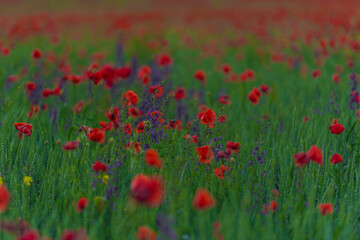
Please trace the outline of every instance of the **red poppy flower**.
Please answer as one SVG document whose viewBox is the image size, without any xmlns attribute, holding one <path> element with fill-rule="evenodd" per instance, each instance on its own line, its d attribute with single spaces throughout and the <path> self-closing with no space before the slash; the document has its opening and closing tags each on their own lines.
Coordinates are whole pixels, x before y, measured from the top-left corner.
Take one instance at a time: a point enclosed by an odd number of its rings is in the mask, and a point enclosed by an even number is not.
<svg viewBox="0 0 360 240">
<path fill-rule="evenodd" d="M 230 156 L 227 152 L 223 151 L 219 151 L 217 154 L 217 156 L 223 159 L 230 160 Z"/>
<path fill-rule="evenodd" d="M 150 75 L 151 73 L 151 68 L 149 66 L 145 65 L 143 65 L 143 67 L 142 65 L 138 71 L 138 77 L 141 78 L 145 76 L 143 75 Z"/>
<path fill-rule="evenodd" d="M 335 153 L 332 157 L 331 159 L 331 163 L 334 164 L 336 164 L 342 162 L 343 160 L 342 156 L 339 154 Z"/>
<path fill-rule="evenodd" d="M 145 160 L 146 164 L 150 166 L 150 167 L 154 167 L 158 169 L 161 169 L 163 164 L 162 158 L 161 160 L 157 151 L 153 149 L 148 149 L 145 154 Z"/>
<path fill-rule="evenodd" d="M 41 51 L 39 49 L 35 49 L 32 53 L 32 57 L 35 59 L 40 59 L 42 55 Z"/>
<path fill-rule="evenodd" d="M 125 144 L 125 149 L 129 150 L 129 149 L 133 151 L 136 155 L 137 154 L 140 152 L 141 148 L 141 143 L 139 142 L 135 143 L 137 142 L 134 142 L 130 141 L 126 146 Z"/>
<path fill-rule="evenodd" d="M 92 165 L 92 168 L 94 171 L 98 173 L 99 171 L 106 172 L 107 168 L 107 166 L 101 162 L 97 161 Z"/>
<path fill-rule="evenodd" d="M 55 95 L 59 96 L 61 95 L 61 91 L 60 87 L 55 87 L 57 88 L 51 89 L 47 88 L 43 90 L 42 95 L 45 99 L 46 98 L 50 96 Z"/>
<path fill-rule="evenodd" d="M 62 232 L 60 240 L 87 240 L 89 239 L 87 235 L 85 230 L 84 229 L 80 229 L 76 231 L 72 230 L 65 230 Z"/>
<path fill-rule="evenodd" d="M 100 144 L 104 143 L 106 134 L 101 130 L 97 128 L 95 128 L 91 130 L 88 135 L 87 134 L 89 140 L 95 142 L 99 143 Z"/>
<path fill-rule="evenodd" d="M 174 99 L 177 100 L 184 99 L 186 96 L 186 92 L 185 88 L 179 87 L 178 87 L 174 95 Z"/>
<path fill-rule="evenodd" d="M 102 131 L 110 131 L 113 127 L 113 122 L 107 122 L 109 123 L 102 121 L 100 121 L 99 124 L 101 128 Z"/>
<path fill-rule="evenodd" d="M 7 77 L 7 82 L 12 83 L 20 81 L 19 80 L 19 76 L 14 74 L 15 75 L 11 75 Z"/>
<path fill-rule="evenodd" d="M 212 159 L 214 158 L 214 154 L 210 146 L 209 145 L 205 145 L 205 146 L 195 148 L 198 154 L 199 158 L 199 161 L 206 164 L 210 164 Z"/>
<path fill-rule="evenodd" d="M 334 134 L 338 135 L 342 133 L 345 129 L 343 125 L 339 123 L 337 123 L 337 119 L 334 119 L 334 123 L 330 126 L 330 130 L 332 134 Z"/>
<path fill-rule="evenodd" d="M 333 207 L 332 203 L 321 203 L 323 204 L 319 204 L 318 207 L 319 210 L 321 215 L 331 215 L 333 211 Z"/>
<path fill-rule="evenodd" d="M 271 61 L 275 63 L 279 63 L 283 61 L 284 60 L 284 56 L 281 54 L 277 52 L 275 54 L 274 52 L 271 56 Z"/>
<path fill-rule="evenodd" d="M 296 166 L 301 168 L 302 167 L 309 164 L 309 160 L 306 153 L 302 152 L 300 153 L 294 154 L 293 156 L 295 160 L 295 164 Z"/>
<path fill-rule="evenodd" d="M 130 186 L 130 193 L 133 199 L 137 202 L 145 205 L 149 207 L 156 207 L 162 204 L 164 198 L 165 192 L 162 178 L 158 176 L 148 176 L 141 174 L 137 174 L 133 179 Z"/>
<path fill-rule="evenodd" d="M 277 201 L 272 200 L 274 201 L 271 201 L 269 206 L 271 211 L 273 212 L 277 210 L 278 206 L 276 202 Z"/>
<path fill-rule="evenodd" d="M 255 105 L 257 105 L 261 95 L 261 93 L 258 88 L 254 87 L 250 93 L 249 92 L 248 99 Z"/>
<path fill-rule="evenodd" d="M 45 102 L 43 105 L 42 103 L 41 109 L 45 111 L 48 109 L 48 106 Z"/>
<path fill-rule="evenodd" d="M 88 75 L 89 79 L 93 81 L 95 85 L 98 85 L 103 78 L 102 76 L 102 72 L 101 71 L 97 71 L 95 72 L 89 72 Z"/>
<path fill-rule="evenodd" d="M 240 143 L 229 141 L 226 144 L 226 150 L 228 154 L 231 154 L 231 151 L 235 152 L 233 153 L 238 153 L 240 148 Z"/>
<path fill-rule="evenodd" d="M 168 123 L 167 129 L 175 129 L 179 131 L 181 131 L 182 127 L 181 122 L 180 120 L 169 120 L 169 125 Z"/>
<path fill-rule="evenodd" d="M 156 235 L 155 231 L 150 228 L 147 226 L 140 226 L 138 229 L 137 233 L 135 234 L 135 238 L 138 240 L 156 240 Z"/>
<path fill-rule="evenodd" d="M 137 73 L 138 76 L 141 81 L 144 86 L 148 84 L 150 79 L 149 77 L 151 73 L 151 68 L 146 65 L 142 65 L 144 66 L 141 66 Z"/>
<path fill-rule="evenodd" d="M 198 189 L 195 194 L 194 198 L 193 199 L 193 207 L 197 210 L 207 210 L 213 208 L 216 204 L 216 202 L 212 195 L 208 190 L 204 189 Z"/>
<path fill-rule="evenodd" d="M 78 75 L 69 75 L 69 78 L 68 78 L 72 84 L 73 83 L 75 85 L 76 85 L 80 84 L 83 80 L 82 76 Z"/>
<path fill-rule="evenodd" d="M 194 78 L 199 81 L 204 85 L 206 84 L 206 76 L 204 70 L 197 70 L 194 74 Z"/>
<path fill-rule="evenodd" d="M 28 115 L 29 119 L 31 119 L 33 115 L 33 114 L 37 114 L 39 110 L 39 106 L 37 105 L 33 105 L 33 103 L 31 103 L 30 112 L 29 110 Z"/>
<path fill-rule="evenodd" d="M 229 76 L 229 80 L 232 82 L 236 82 L 238 77 L 237 74 L 233 73 L 232 72 Z"/>
<path fill-rule="evenodd" d="M 67 75 L 69 76 L 65 76 L 64 79 L 64 80 L 68 80 L 75 85 L 77 85 L 81 83 L 82 81 L 82 76 L 78 75 Z"/>
<path fill-rule="evenodd" d="M 223 64 L 222 67 L 222 71 L 224 74 L 228 74 L 232 71 L 231 66 L 227 64 Z"/>
<path fill-rule="evenodd" d="M 8 56 L 10 53 L 10 49 L 7 47 L 3 47 L 2 49 L 2 53 L 4 56 Z"/>
<path fill-rule="evenodd" d="M 122 67 L 118 69 L 116 69 L 116 75 L 121 78 L 126 79 L 131 75 L 131 67 L 130 67 L 124 66 L 126 67 Z"/>
<path fill-rule="evenodd" d="M 246 76 L 246 78 L 251 80 L 254 79 L 255 75 L 255 71 L 251 70 L 252 69 L 248 69 L 244 71 L 244 73 Z"/>
<path fill-rule="evenodd" d="M 101 71 L 100 69 L 102 78 L 105 82 L 105 86 L 108 88 L 114 87 L 113 86 L 115 82 L 116 75 L 116 71 L 114 67 L 110 65 L 104 65 L 103 67 L 102 65 Z"/>
<path fill-rule="evenodd" d="M 320 165 L 324 164 L 323 163 L 323 156 L 320 148 L 319 148 L 314 145 L 312 145 L 307 154 L 307 157 L 311 160 L 319 164 Z"/>
<path fill-rule="evenodd" d="M 340 76 L 337 74 L 333 74 L 332 77 L 332 81 L 338 84 L 339 82 L 340 84 Z"/>
<path fill-rule="evenodd" d="M 80 212 L 87 207 L 88 203 L 89 203 L 87 199 L 83 197 L 79 199 L 77 204 L 76 206 L 77 212 Z"/>
<path fill-rule="evenodd" d="M 214 173 L 214 175 L 218 177 L 220 179 L 224 179 L 224 173 L 230 169 L 226 166 L 222 165 L 221 166 L 220 168 L 216 167 Z"/>
<path fill-rule="evenodd" d="M 314 78 L 318 78 L 321 74 L 321 70 L 320 69 L 316 69 L 311 72 L 311 76 Z"/>
<path fill-rule="evenodd" d="M 142 114 L 143 113 L 136 108 L 129 108 L 128 111 L 128 116 L 135 118 L 136 118 L 142 115 Z"/>
<path fill-rule="evenodd" d="M 71 230 L 64 230 L 61 235 L 60 239 L 63 240 L 73 240 L 77 238 L 76 234 L 77 233 Z"/>
<path fill-rule="evenodd" d="M 267 95 L 268 95 L 269 89 L 269 87 L 264 84 L 261 84 L 260 89 L 260 91 Z"/>
<path fill-rule="evenodd" d="M 106 112 L 106 116 L 109 120 L 115 124 L 117 124 L 119 121 L 119 109 L 116 107 L 111 108 L 113 109 L 108 109 Z"/>
<path fill-rule="evenodd" d="M 129 135 L 132 133 L 132 126 L 128 123 L 127 123 L 124 128 L 125 129 L 123 129 L 126 134 Z"/>
<path fill-rule="evenodd" d="M 193 136 L 189 135 L 191 134 L 186 134 L 184 137 L 184 139 L 189 139 L 188 144 L 190 144 L 190 142 L 195 143 L 199 142 L 198 141 L 198 139 L 199 137 L 195 135 Z"/>
<path fill-rule="evenodd" d="M 64 151 L 69 150 L 71 151 L 77 149 L 78 145 L 79 145 L 79 141 L 77 140 L 75 141 L 70 141 L 65 143 L 62 147 L 62 148 Z"/>
<path fill-rule="evenodd" d="M 152 94 L 152 96 L 153 94 L 155 98 L 158 98 L 162 96 L 163 89 L 162 86 L 156 85 L 154 86 L 150 86 L 148 90 L 148 92 Z"/>
<path fill-rule="evenodd" d="M 264 213 L 267 214 L 268 214 L 269 210 L 269 206 L 267 204 L 263 204 Z"/>
<path fill-rule="evenodd" d="M 35 90 L 36 86 L 36 84 L 32 82 L 27 82 L 25 85 L 25 87 L 27 91 L 28 95 L 31 95 L 32 91 Z"/>
<path fill-rule="evenodd" d="M 134 92 L 130 90 L 128 91 L 124 94 L 124 99 L 127 107 L 128 106 L 136 105 L 139 101 L 138 95 Z"/>
<path fill-rule="evenodd" d="M 311 118 L 309 116 L 305 116 L 304 118 L 303 116 L 303 122 L 305 123 Z"/>
<path fill-rule="evenodd" d="M 343 71 L 343 67 L 340 65 L 336 65 L 335 67 L 335 71 L 339 74 L 341 74 Z"/>
<path fill-rule="evenodd" d="M 43 90 L 42 94 L 44 98 L 45 98 L 52 95 L 53 94 L 53 90 L 48 88 L 47 88 Z"/>
<path fill-rule="evenodd" d="M 16 238 L 18 240 L 38 240 L 39 238 L 39 233 L 35 230 L 27 229 L 29 230 L 24 230 L 26 231 L 22 233 L 20 237 Z"/>
<path fill-rule="evenodd" d="M 136 132 L 139 134 L 143 132 L 145 128 L 145 123 L 146 122 L 142 121 L 141 122 L 140 121 L 135 129 L 135 133 Z"/>
<path fill-rule="evenodd" d="M 209 128 L 215 127 L 213 123 L 216 121 L 216 115 L 214 111 L 210 109 L 207 109 L 207 110 L 203 112 L 198 114 L 198 119 L 201 120 L 202 124 L 207 125 L 209 125 Z"/>
<path fill-rule="evenodd" d="M 8 208 L 10 201 L 11 196 L 10 193 L 7 188 L 3 185 L 1 186 L 0 187 L 0 212 L 5 212 Z"/>
<path fill-rule="evenodd" d="M 199 137 L 195 135 L 193 136 L 191 136 L 191 138 L 193 143 L 197 143 L 198 141 L 198 139 Z"/>
<path fill-rule="evenodd" d="M 273 191 L 273 195 L 276 199 L 279 195 L 279 191 L 276 189 L 274 189 Z"/>
<path fill-rule="evenodd" d="M 360 102 L 360 96 L 358 92 L 357 91 L 357 90 L 353 91 L 351 93 L 351 98 L 354 99 L 355 102 L 358 103 Z"/>
<path fill-rule="evenodd" d="M 18 130 L 18 135 L 21 140 L 24 133 L 26 136 L 30 136 L 32 132 L 32 125 L 27 123 L 14 123 L 15 128 Z"/>
<path fill-rule="evenodd" d="M 213 225 L 213 230 L 212 234 L 215 239 L 218 240 L 224 240 L 224 234 L 220 232 L 221 227 L 221 223 L 219 222 L 214 222 Z"/>
<path fill-rule="evenodd" d="M 80 113 L 82 109 L 85 104 L 83 101 L 80 101 L 76 103 L 77 104 L 72 106 L 72 110 L 73 112 L 78 114 L 79 113 Z"/>
<path fill-rule="evenodd" d="M 226 119 L 226 115 L 220 115 L 218 119 L 219 124 L 220 123 L 222 123 L 226 122 L 227 118 Z"/>
<path fill-rule="evenodd" d="M 167 54 L 162 54 L 157 60 L 157 61 L 159 65 L 164 67 L 172 64 L 173 61 L 171 57 Z"/>
<path fill-rule="evenodd" d="M 231 101 L 229 101 L 230 97 L 231 96 L 226 95 L 222 95 L 221 97 L 220 95 L 219 102 L 220 103 L 221 103 L 225 105 L 227 105 L 231 104 Z"/>
</svg>

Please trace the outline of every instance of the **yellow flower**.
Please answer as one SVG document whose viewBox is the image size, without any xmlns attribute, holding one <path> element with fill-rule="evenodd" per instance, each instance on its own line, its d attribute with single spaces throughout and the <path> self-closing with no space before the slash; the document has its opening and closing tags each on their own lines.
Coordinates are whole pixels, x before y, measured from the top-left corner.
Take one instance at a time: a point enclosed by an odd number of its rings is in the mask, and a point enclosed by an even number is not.
<svg viewBox="0 0 360 240">
<path fill-rule="evenodd" d="M 28 186 L 30 186 L 33 181 L 32 177 L 28 176 L 25 176 L 24 179 L 24 184 Z"/>
<path fill-rule="evenodd" d="M 101 210 L 104 204 L 104 199 L 102 197 L 98 196 L 97 195 L 94 199 L 95 204 L 96 208 L 99 208 L 97 209 Z"/>
<path fill-rule="evenodd" d="M 3 179 L 4 178 L 0 177 L 0 186 L 4 185 L 3 184 Z"/>
<path fill-rule="evenodd" d="M 103 183 L 108 184 L 109 176 L 110 175 L 104 174 L 102 177 L 102 181 Z"/>
</svg>

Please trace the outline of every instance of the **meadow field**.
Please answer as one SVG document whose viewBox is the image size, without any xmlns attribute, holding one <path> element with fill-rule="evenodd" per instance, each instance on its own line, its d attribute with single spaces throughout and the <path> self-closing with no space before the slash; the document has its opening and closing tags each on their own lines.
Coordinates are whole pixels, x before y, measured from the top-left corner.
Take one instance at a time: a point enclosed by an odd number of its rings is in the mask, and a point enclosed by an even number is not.
<svg viewBox="0 0 360 240">
<path fill-rule="evenodd" d="M 359 93 L 360 9 L 356 1 L 322 1 L 240 0 L 218 1 L 214 0 L 94 1 L 64 1 L 0 1 L 0 239 L 31 240 L 107 240 L 111 239 L 162 240 L 310 239 L 360 239 L 360 97 Z"/>
</svg>

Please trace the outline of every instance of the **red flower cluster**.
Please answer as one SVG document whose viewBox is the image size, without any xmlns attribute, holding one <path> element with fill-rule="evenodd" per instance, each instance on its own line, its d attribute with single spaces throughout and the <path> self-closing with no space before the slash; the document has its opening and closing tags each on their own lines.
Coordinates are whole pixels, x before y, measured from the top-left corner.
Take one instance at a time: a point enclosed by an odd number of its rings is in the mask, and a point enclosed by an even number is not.
<svg viewBox="0 0 360 240">
<path fill-rule="evenodd" d="M 226 166 L 222 165 L 221 166 L 220 168 L 216 167 L 214 173 L 214 175 L 220 179 L 224 179 L 224 173 L 230 169 Z"/>
<path fill-rule="evenodd" d="M 30 136 L 32 132 L 32 125 L 27 123 L 14 123 L 14 125 L 16 129 L 17 131 L 18 129 L 18 135 L 21 140 L 22 138 L 24 133 L 26 136 Z"/>
<path fill-rule="evenodd" d="M 53 89 L 47 88 L 42 91 L 42 94 L 43 98 L 46 98 L 50 96 L 59 96 L 61 95 L 61 91 L 60 87 L 57 87 Z"/>
<path fill-rule="evenodd" d="M 125 149 L 130 150 L 128 149 L 132 150 L 135 154 L 138 154 L 140 152 L 141 148 L 141 143 L 139 142 L 135 143 L 137 142 L 134 142 L 130 141 L 125 147 Z"/>
<path fill-rule="evenodd" d="M 321 165 L 323 164 L 323 157 L 321 149 L 313 145 L 309 150 L 307 153 L 300 153 L 294 154 L 295 164 L 296 166 L 301 167 L 305 165 L 308 165 L 310 160 L 311 160 Z"/>
<path fill-rule="evenodd" d="M 104 143 L 106 134 L 101 130 L 97 128 L 95 128 L 93 129 L 86 126 L 81 126 L 80 131 L 84 130 L 86 136 L 87 136 L 90 141 L 96 142 L 100 144 Z"/>
</svg>

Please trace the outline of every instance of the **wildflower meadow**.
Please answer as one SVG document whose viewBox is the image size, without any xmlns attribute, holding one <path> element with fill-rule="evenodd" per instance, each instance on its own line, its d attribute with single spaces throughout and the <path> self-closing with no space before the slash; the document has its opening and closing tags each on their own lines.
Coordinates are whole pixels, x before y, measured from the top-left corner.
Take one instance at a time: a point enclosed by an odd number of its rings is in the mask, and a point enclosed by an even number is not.
<svg viewBox="0 0 360 240">
<path fill-rule="evenodd" d="M 360 239 L 360 98 L 358 84 L 360 80 L 360 9 L 357 1 L 294 0 L 290 1 L 272 0 L 192 0 L 77 1 L 0 0 L 0 239 L 31 240 L 191 240 L 284 239 Z"/>
</svg>

